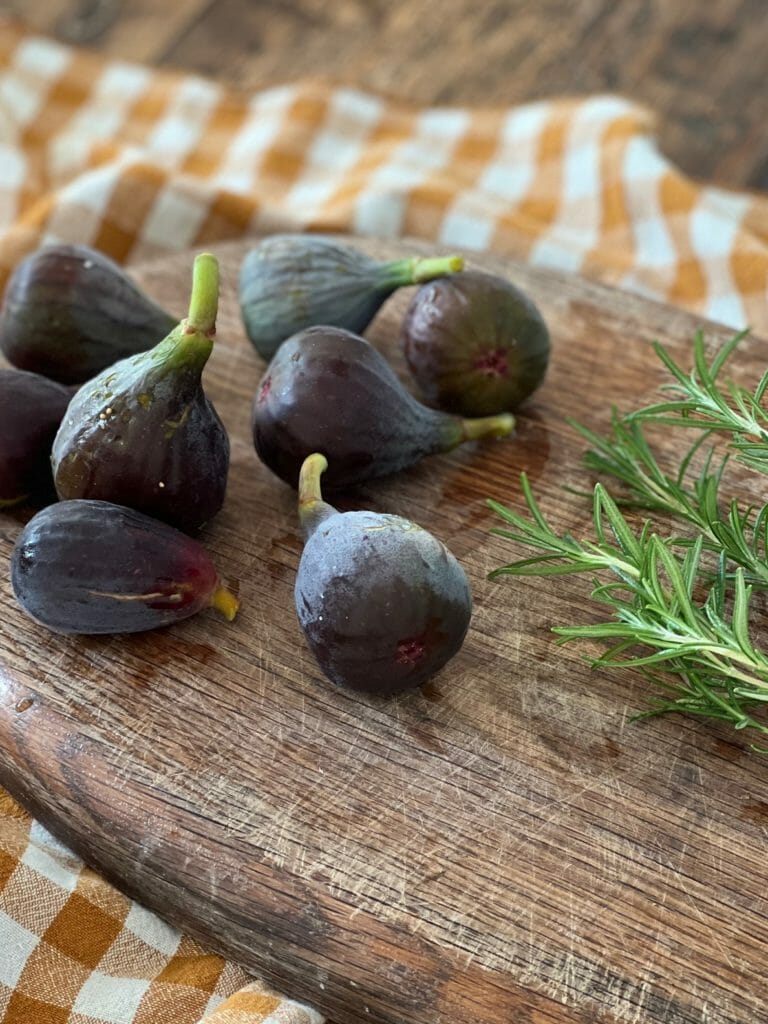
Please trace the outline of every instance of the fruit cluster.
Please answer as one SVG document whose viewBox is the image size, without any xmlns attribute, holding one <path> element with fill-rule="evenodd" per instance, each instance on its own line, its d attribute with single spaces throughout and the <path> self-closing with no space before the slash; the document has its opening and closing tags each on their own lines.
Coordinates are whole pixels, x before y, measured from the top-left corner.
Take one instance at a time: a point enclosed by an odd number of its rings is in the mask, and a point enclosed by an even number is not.
<svg viewBox="0 0 768 1024">
<path fill-rule="evenodd" d="M 535 305 L 508 280 L 464 269 L 461 257 L 377 261 L 323 236 L 276 235 L 255 246 L 241 264 L 240 308 L 247 336 L 268 364 L 253 401 L 252 429 L 256 453 L 267 467 L 298 490 L 299 516 L 306 540 L 295 584 L 295 607 L 306 639 L 325 675 L 337 684 L 384 694 L 421 685 L 461 648 L 470 620 L 471 598 L 467 577 L 453 555 L 430 533 L 402 517 L 365 511 L 340 513 L 322 499 L 320 479 L 340 487 L 392 473 L 472 439 L 506 436 L 514 427 L 513 409 L 541 384 L 549 358 L 549 333 Z M 55 632 L 83 634 L 122 633 L 164 626 L 212 605 L 232 620 L 239 603 L 222 585 L 208 554 L 194 536 L 223 506 L 229 465 L 229 437 L 201 383 L 213 346 L 219 291 L 218 262 L 208 253 L 195 257 L 189 315 L 178 324 L 139 290 L 111 260 L 86 246 L 51 245 L 22 261 L 9 282 L 0 313 L 0 349 L 15 368 L 0 370 L 0 506 L 29 500 L 46 506 L 27 523 L 12 552 L 11 578 L 15 596 L 28 616 Z M 388 295 L 406 284 L 419 284 L 403 323 L 402 342 L 408 364 L 431 405 L 421 404 L 406 391 L 381 355 L 361 336 Z"/>
</svg>

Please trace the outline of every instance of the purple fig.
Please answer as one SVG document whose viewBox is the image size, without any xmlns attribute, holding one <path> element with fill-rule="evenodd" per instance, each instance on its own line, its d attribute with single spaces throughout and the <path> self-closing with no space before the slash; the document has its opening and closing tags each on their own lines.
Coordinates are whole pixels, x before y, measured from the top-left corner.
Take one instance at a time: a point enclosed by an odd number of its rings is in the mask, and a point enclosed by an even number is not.
<svg viewBox="0 0 768 1024">
<path fill-rule="evenodd" d="M 461 648 L 470 622 L 472 601 L 466 573 L 445 546 L 430 533 L 403 517 L 366 511 L 341 513 L 321 499 L 320 477 L 328 464 L 323 456 L 315 452 L 304 461 L 299 488 L 299 513 L 306 540 L 295 583 L 295 605 L 300 625 L 323 673 L 335 684 L 362 691 L 387 695 L 422 685 L 443 667 Z"/>
<path fill-rule="evenodd" d="M 129 508 L 99 501 L 78 500 L 55 503 L 31 518 L 18 539 L 11 557 L 11 578 L 15 596 L 27 615 L 55 633 L 108 634 L 144 631 L 179 621 L 211 605 L 232 621 L 238 609 L 238 600 L 222 586 L 215 568 L 204 547 L 178 530 Z"/>
<path fill-rule="evenodd" d="M 20 370 L 3 368 L 0 372 L 0 507 L 14 505 L 26 500 L 55 500 L 50 458 L 51 445 L 73 393 L 71 389 L 37 374 Z"/>
<path fill-rule="evenodd" d="M 154 346 L 173 328 L 175 320 L 145 295 L 117 264 L 102 253 L 84 245 L 52 244 L 39 249 L 20 262 L 8 281 L 0 311 L 0 348 L 10 363 L 20 368 L 41 374 L 66 384 L 80 384 L 121 359 Z"/>
<path fill-rule="evenodd" d="M 284 340 L 306 327 L 317 325 L 332 325 L 360 333 L 367 327 L 387 297 L 400 287 L 421 283 L 463 269 L 463 259 L 458 256 L 401 259 L 382 261 L 372 259 L 353 247 L 324 236 L 279 234 L 268 237 L 248 252 L 241 266 L 239 289 L 240 308 L 247 336 L 262 357 L 269 361 Z"/>
<path fill-rule="evenodd" d="M 329 463 L 327 485 L 337 487 L 396 472 L 413 464 L 426 455 L 448 451 L 468 440 L 509 435 L 515 423 L 510 414 L 478 419 L 464 419 L 423 406 L 406 391 L 383 357 L 365 340 L 341 328 L 319 326 L 300 332 L 281 346 L 268 367 L 254 401 L 252 419 L 254 442 L 259 457 L 277 475 L 295 487 L 304 458 L 316 451 L 325 455 Z"/>
<path fill-rule="evenodd" d="M 214 257 L 203 253 L 195 259 L 189 315 L 165 339 L 149 351 L 118 362 L 84 385 L 73 399 L 54 441 L 52 457 L 56 489 L 61 499 L 99 499 L 134 508 L 187 531 L 197 530 L 217 513 L 224 501 L 229 461 L 229 440 L 225 429 L 203 389 L 200 376 L 212 350 L 218 299 L 218 264 Z"/>
<path fill-rule="evenodd" d="M 550 355 L 550 338 L 544 319 L 531 299 L 506 279 L 478 271 L 467 271 L 463 274 L 433 282 L 419 289 L 408 306 L 402 326 L 402 342 L 408 366 L 427 401 L 440 408 L 463 416 L 483 416 L 514 410 L 539 387 L 545 375 Z"/>
</svg>

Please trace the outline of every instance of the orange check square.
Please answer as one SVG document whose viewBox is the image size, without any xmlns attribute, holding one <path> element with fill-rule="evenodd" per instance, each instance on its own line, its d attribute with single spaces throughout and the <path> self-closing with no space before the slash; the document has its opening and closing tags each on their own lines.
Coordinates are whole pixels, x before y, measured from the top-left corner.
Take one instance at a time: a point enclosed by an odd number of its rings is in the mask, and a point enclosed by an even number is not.
<svg viewBox="0 0 768 1024">
<path fill-rule="evenodd" d="M 116 920 L 81 896 L 78 892 L 74 892 L 60 912 L 45 932 L 43 939 L 69 957 L 90 968 L 95 968 L 104 954 L 112 944 L 122 928 L 122 922 Z"/>
</svg>

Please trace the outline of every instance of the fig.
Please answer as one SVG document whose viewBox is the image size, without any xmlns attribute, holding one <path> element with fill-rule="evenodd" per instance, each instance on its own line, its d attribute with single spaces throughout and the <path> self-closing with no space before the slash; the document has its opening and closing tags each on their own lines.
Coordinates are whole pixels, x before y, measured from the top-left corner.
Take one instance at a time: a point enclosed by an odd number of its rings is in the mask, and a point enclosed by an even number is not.
<svg viewBox="0 0 768 1024">
<path fill-rule="evenodd" d="M 461 270 L 464 261 L 458 256 L 377 261 L 368 257 L 353 247 L 323 236 L 282 234 L 268 237 L 248 252 L 241 265 L 239 288 L 240 309 L 247 336 L 262 357 L 269 361 L 284 340 L 306 327 L 317 325 L 338 326 L 359 334 L 367 327 L 387 297 L 400 287 L 430 280 L 441 275 Z"/>
<path fill-rule="evenodd" d="M 216 569 L 204 548 L 196 541 L 168 525 L 129 508 L 98 500 L 78 500 L 55 503 L 31 518 L 15 544 L 11 558 L 11 580 L 14 593 L 25 614 L 55 633 L 104 634 L 138 632 L 164 626 L 191 616 L 210 605 L 232 621 L 238 609 L 238 600 L 221 585 Z"/>
<path fill-rule="evenodd" d="M 320 477 L 328 465 L 325 457 L 315 452 L 303 463 L 299 488 L 299 517 L 306 537 L 295 584 L 295 606 L 301 628 L 322 671 L 333 683 L 360 691 L 389 695 L 421 685 L 439 671 L 461 648 L 471 619 L 472 600 L 466 573 L 442 542 L 413 522 L 399 516 L 368 511 L 339 512 L 321 498 Z"/>
<path fill-rule="evenodd" d="M 175 319 L 154 303 L 115 262 L 102 253 L 85 245 L 51 244 L 40 248 L 20 262 L 8 281 L 0 311 L 0 349 L 11 364 L 67 384 L 81 384 L 118 360 L 152 347 L 173 329 Z"/>
<path fill-rule="evenodd" d="M 540 386 L 545 376 L 550 356 L 550 339 L 547 325 L 534 302 L 511 282 L 493 274 L 466 270 L 463 274 L 433 282 L 419 289 L 408 306 L 401 329 L 401 339 L 408 366 L 426 400 L 440 408 L 464 416 L 485 416 L 515 409 Z"/>
<path fill-rule="evenodd" d="M 255 448 L 261 460 L 278 476 L 295 487 L 304 458 L 316 451 L 328 458 L 327 484 L 337 487 L 396 472 L 431 454 L 448 451 L 464 442 L 486 437 L 503 437 L 512 431 L 515 419 L 509 414 L 477 419 L 463 419 L 421 404 L 406 391 L 384 358 L 364 339 L 341 328 L 318 326 L 297 333 L 280 347 L 268 367 L 253 402 L 252 425 Z"/>
<path fill-rule="evenodd" d="M 229 439 L 219 416 L 203 390 L 200 376 L 212 350 L 218 299 L 218 263 L 212 255 L 200 254 L 194 261 L 192 294 L 188 316 L 166 338 L 150 350 L 118 362 L 82 386 L 72 401 L 54 440 L 52 458 L 55 486 L 60 499 L 99 499 L 131 507 L 192 533 L 216 515 L 224 500 L 229 464 Z"/>
<path fill-rule="evenodd" d="M 73 393 L 71 389 L 38 374 L 16 369 L 1 368 L 0 373 L 0 507 L 8 507 L 26 500 L 55 500 L 50 459 L 51 445 Z"/>
</svg>

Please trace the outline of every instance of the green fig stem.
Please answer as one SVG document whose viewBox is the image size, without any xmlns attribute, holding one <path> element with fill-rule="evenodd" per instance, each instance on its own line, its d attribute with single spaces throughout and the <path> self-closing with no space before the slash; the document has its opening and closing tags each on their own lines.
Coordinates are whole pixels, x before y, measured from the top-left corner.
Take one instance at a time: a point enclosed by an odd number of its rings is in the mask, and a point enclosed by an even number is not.
<svg viewBox="0 0 768 1024">
<path fill-rule="evenodd" d="M 418 259 L 413 261 L 412 282 L 416 284 L 427 282 L 444 275 L 461 271 L 465 265 L 462 257 L 458 255 L 451 255 L 446 257 L 441 257 Z"/>
<path fill-rule="evenodd" d="M 298 491 L 299 497 L 299 519 L 305 535 L 308 538 L 321 521 L 329 515 L 337 513 L 335 509 L 323 500 L 322 496 L 320 478 L 327 468 L 328 464 L 325 456 L 319 453 L 313 453 L 305 458 L 300 471 Z"/>
<path fill-rule="evenodd" d="M 196 255 L 193 266 L 192 287 L 188 316 L 184 322 L 185 333 L 196 333 L 211 337 L 215 332 L 216 320 L 218 309 L 219 283 L 219 267 L 217 259 L 210 253 Z"/>
<path fill-rule="evenodd" d="M 191 294 L 188 314 L 152 352 L 152 358 L 164 373 L 182 369 L 194 372 L 201 372 L 212 351 L 218 308 L 219 282 L 219 268 L 217 259 L 212 254 L 204 253 L 196 256 L 193 265 Z"/>
<path fill-rule="evenodd" d="M 464 258 L 456 254 L 444 257 L 414 258 L 395 261 L 385 264 L 386 272 L 385 284 L 394 288 L 414 284 L 420 284 L 462 270 L 464 266 Z"/>
<path fill-rule="evenodd" d="M 487 438 L 502 438 L 509 435 L 515 427 L 515 417 L 509 413 L 503 413 L 497 415 L 485 417 L 465 419 L 462 421 L 463 431 L 462 441 L 469 441 Z"/>
<path fill-rule="evenodd" d="M 213 592 L 209 600 L 209 605 L 218 611 L 229 621 L 233 621 L 237 614 L 240 604 L 239 600 L 228 590 L 222 586 L 217 586 Z"/>
</svg>

